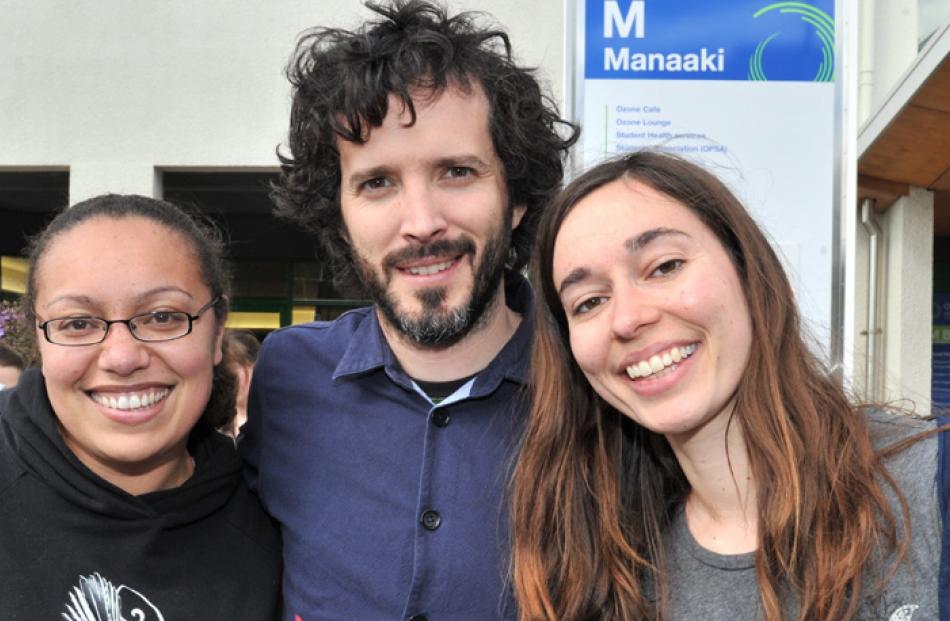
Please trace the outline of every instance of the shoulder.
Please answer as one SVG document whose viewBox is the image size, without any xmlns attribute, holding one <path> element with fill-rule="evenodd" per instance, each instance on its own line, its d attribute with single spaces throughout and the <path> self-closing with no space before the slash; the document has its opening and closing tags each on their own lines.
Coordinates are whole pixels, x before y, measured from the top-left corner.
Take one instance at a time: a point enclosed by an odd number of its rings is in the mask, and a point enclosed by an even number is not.
<svg viewBox="0 0 950 621">
<path fill-rule="evenodd" d="M 41 377 L 38 370 L 31 369 L 26 372 L 16 388 L 0 391 L 0 497 L 4 494 L 28 472 L 17 455 L 25 441 L 22 435 L 22 428 L 26 425 L 37 400 L 45 397 Z"/>
<path fill-rule="evenodd" d="M 888 580 L 887 588 L 881 593 L 879 617 L 897 618 L 897 611 L 912 607 L 919 608 L 917 617 L 934 618 L 936 600 L 934 596 L 942 536 L 937 481 L 938 436 L 935 432 L 936 421 L 911 415 L 873 409 L 866 412 L 869 430 L 874 443 L 884 457 L 883 465 L 903 499 L 910 519 L 910 537 L 905 562 L 898 566 Z M 894 490 L 885 485 L 885 492 L 898 523 L 903 523 L 902 506 Z M 882 568 L 890 568 L 889 564 L 882 564 Z"/>
<path fill-rule="evenodd" d="M 908 414 L 899 414 L 878 409 L 870 409 L 865 413 L 871 438 L 876 448 L 884 454 L 886 467 L 899 485 L 905 482 L 916 481 L 934 486 L 937 463 L 938 436 L 934 431 L 937 425 L 934 420 L 921 418 Z"/>
<path fill-rule="evenodd" d="M 911 413 L 900 413 L 875 407 L 863 409 L 864 415 L 874 438 L 880 437 L 886 440 L 888 438 L 897 439 L 936 428 L 936 421 L 929 418 L 923 418 Z"/>
<path fill-rule="evenodd" d="M 910 510 L 914 545 L 927 541 L 940 541 L 940 522 L 937 480 L 938 468 L 938 434 L 934 433 L 937 421 L 872 409 L 867 414 L 870 432 L 877 448 L 883 456 L 883 465 Z M 885 490 L 893 507 L 899 507 L 892 490 Z"/>
<path fill-rule="evenodd" d="M 373 311 L 373 307 L 360 307 L 346 312 L 333 321 L 316 321 L 288 326 L 271 332 L 264 341 L 261 354 L 285 348 L 290 348 L 312 344 L 327 345 L 346 340 L 356 332 L 361 324 Z"/>
<path fill-rule="evenodd" d="M 257 495 L 250 491 L 245 482 L 241 480 L 224 510 L 224 518 L 250 552 L 249 555 L 279 568 L 281 546 L 279 529 L 274 521 L 264 510 Z"/>
<path fill-rule="evenodd" d="M 285 367 L 289 365 L 299 369 L 308 364 L 312 365 L 335 364 L 345 353 L 353 337 L 372 313 L 372 307 L 363 307 L 346 312 L 334 321 L 322 321 L 293 325 L 271 332 L 263 342 L 255 369 L 255 380 L 259 375 L 266 376 L 270 373 L 280 373 L 286 371 Z"/>
<path fill-rule="evenodd" d="M 192 441 L 189 447 L 198 463 L 199 470 L 195 477 L 200 476 L 205 489 L 210 490 L 213 485 L 227 494 L 221 506 L 224 521 L 232 529 L 238 531 L 240 540 L 244 541 L 250 549 L 262 549 L 270 552 L 279 551 L 279 535 L 276 527 L 264 511 L 257 496 L 250 492 L 243 480 L 239 475 L 240 461 L 233 439 L 213 429 L 203 428 L 193 433 Z"/>
<path fill-rule="evenodd" d="M 23 466 L 16 458 L 14 452 L 14 448 L 8 441 L 7 434 L 12 431 L 0 420 L 0 433 L 4 436 L 0 441 L 0 500 L 9 493 L 14 487 L 26 474 L 26 470 Z"/>
</svg>

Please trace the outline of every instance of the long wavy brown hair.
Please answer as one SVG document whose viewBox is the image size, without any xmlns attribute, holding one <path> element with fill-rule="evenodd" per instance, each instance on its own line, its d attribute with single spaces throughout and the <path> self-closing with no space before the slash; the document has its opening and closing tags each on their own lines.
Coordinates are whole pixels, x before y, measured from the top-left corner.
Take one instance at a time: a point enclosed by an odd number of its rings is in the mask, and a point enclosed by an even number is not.
<svg viewBox="0 0 950 621">
<path fill-rule="evenodd" d="M 756 490 L 758 546 L 755 561 L 765 620 L 782 620 L 785 593 L 795 597 L 799 620 L 847 620 L 855 617 L 868 561 L 883 546 L 896 552 L 894 568 L 905 555 L 910 533 L 907 505 L 883 464 L 887 454 L 877 452 L 861 411 L 804 341 L 793 293 L 780 262 L 760 228 L 724 184 L 702 168 L 673 156 L 655 152 L 637 152 L 595 167 L 572 182 L 545 213 L 540 224 L 532 273 L 538 297 L 532 371 L 534 398 L 513 483 L 513 577 L 522 621 L 555 621 L 664 619 L 668 588 L 665 581 L 662 535 L 691 489 L 665 438 L 644 429 L 614 409 L 594 392 L 571 356 L 567 321 L 551 276 L 554 242 L 564 218 L 582 198 L 622 176 L 645 183 L 689 208 L 716 236 L 732 258 L 744 291 L 752 322 L 752 342 L 748 365 L 739 384 L 731 423 L 741 426 Z M 899 521 L 886 499 L 884 486 L 895 488 L 904 519 Z"/>
</svg>

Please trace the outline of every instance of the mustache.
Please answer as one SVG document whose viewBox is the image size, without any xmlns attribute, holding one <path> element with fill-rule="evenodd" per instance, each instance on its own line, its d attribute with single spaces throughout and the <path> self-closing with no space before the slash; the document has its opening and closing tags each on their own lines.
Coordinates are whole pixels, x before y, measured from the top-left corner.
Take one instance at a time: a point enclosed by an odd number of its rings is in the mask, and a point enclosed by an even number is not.
<svg viewBox="0 0 950 621">
<path fill-rule="evenodd" d="M 408 246 L 392 252 L 386 256 L 383 262 L 385 269 L 394 269 L 399 263 L 431 257 L 450 255 L 454 256 L 467 254 L 474 255 L 476 250 L 474 241 L 467 237 L 462 237 L 455 240 L 439 240 L 431 243 Z"/>
</svg>

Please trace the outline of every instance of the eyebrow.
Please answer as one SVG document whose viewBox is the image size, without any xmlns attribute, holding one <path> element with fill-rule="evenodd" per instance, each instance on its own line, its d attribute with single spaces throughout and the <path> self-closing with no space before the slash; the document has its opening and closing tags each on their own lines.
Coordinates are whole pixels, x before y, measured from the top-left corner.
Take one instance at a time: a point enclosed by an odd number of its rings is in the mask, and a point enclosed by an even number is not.
<svg viewBox="0 0 950 621">
<path fill-rule="evenodd" d="M 642 249 L 658 239 L 668 236 L 678 236 L 689 237 L 689 235 L 681 230 L 662 227 L 659 227 L 642 232 L 638 235 L 627 239 L 623 244 L 628 253 L 634 253 Z M 562 295 L 564 290 L 569 287 L 583 281 L 591 275 L 591 271 L 585 267 L 578 267 L 571 271 L 564 279 L 561 283 L 558 289 L 559 296 Z"/>
<path fill-rule="evenodd" d="M 681 236 L 688 237 L 690 236 L 681 230 L 662 227 L 650 229 L 630 238 L 624 242 L 624 246 L 630 253 L 638 251 L 657 239 L 666 236 Z"/>
<path fill-rule="evenodd" d="M 389 177 L 393 172 L 393 168 L 386 166 L 377 166 L 365 169 L 353 171 L 345 180 L 348 187 L 355 188 L 365 181 L 380 177 Z"/>
<path fill-rule="evenodd" d="M 571 271 L 564 279 L 559 286 L 558 291 L 559 296 L 562 295 L 564 290 L 569 287 L 582 281 L 590 276 L 590 270 L 583 267 L 578 267 Z"/>
<path fill-rule="evenodd" d="M 456 156 L 449 156 L 436 159 L 434 163 L 438 167 L 466 166 L 483 169 L 488 168 L 488 164 L 479 157 L 473 154 L 461 154 Z"/>
<path fill-rule="evenodd" d="M 135 302 L 140 303 L 150 298 L 163 293 L 172 292 L 182 293 L 190 299 L 194 299 L 191 294 L 177 286 L 168 285 L 153 288 L 135 296 Z M 64 301 L 68 301 L 91 306 L 95 304 L 95 300 L 86 295 L 76 294 L 65 294 L 53 298 L 42 307 L 47 309 L 53 304 Z"/>
</svg>

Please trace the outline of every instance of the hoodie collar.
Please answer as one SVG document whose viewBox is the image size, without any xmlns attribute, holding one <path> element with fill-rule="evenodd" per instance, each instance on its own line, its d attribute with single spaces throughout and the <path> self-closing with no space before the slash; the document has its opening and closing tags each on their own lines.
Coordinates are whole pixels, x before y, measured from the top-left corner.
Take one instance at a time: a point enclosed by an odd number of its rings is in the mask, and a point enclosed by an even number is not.
<svg viewBox="0 0 950 621">
<path fill-rule="evenodd" d="M 120 519 L 161 519 L 169 524 L 186 523 L 202 517 L 224 505 L 238 483 L 240 462 L 230 439 L 203 426 L 196 427 L 189 436 L 188 448 L 196 463 L 195 473 L 188 481 L 176 488 L 134 496 L 98 476 L 80 461 L 64 442 L 46 392 L 45 382 L 40 369 L 28 369 L 21 377 L 0 417 L 0 442 L 7 444 L 27 472 L 43 482 L 72 503 L 89 511 Z"/>
</svg>

